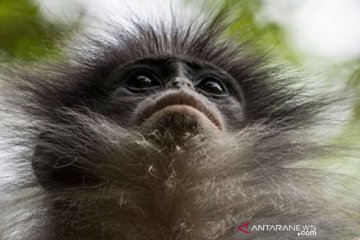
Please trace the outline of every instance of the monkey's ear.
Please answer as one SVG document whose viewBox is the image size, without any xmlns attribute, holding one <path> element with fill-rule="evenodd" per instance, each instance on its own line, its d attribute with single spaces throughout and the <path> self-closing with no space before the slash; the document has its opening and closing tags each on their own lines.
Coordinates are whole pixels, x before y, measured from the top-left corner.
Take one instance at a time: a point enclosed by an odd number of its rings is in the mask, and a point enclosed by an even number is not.
<svg viewBox="0 0 360 240">
<path fill-rule="evenodd" d="M 38 181 L 43 188 L 47 189 L 54 189 L 74 185 L 81 182 L 81 172 L 71 165 L 71 164 L 66 166 L 66 162 L 70 162 L 69 161 L 58 156 L 46 149 L 42 146 L 36 146 L 32 159 L 32 167 L 35 175 Z"/>
<path fill-rule="evenodd" d="M 41 143 L 36 146 L 34 153 L 32 157 L 32 165 L 33 171 L 40 185 L 47 190 L 54 189 L 79 186 L 85 184 L 94 183 L 95 179 L 93 179 L 80 167 L 76 160 L 76 156 L 72 157 L 68 154 L 52 150 L 47 146 L 53 146 L 54 143 L 46 142 L 45 136 L 41 136 Z"/>
</svg>

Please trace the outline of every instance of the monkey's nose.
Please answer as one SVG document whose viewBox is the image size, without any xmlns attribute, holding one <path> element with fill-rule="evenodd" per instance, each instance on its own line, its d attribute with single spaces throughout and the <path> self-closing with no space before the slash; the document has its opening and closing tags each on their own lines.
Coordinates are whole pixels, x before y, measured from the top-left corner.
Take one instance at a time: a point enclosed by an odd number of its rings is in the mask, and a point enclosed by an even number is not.
<svg viewBox="0 0 360 240">
<path fill-rule="evenodd" d="M 194 90 L 194 86 L 192 82 L 189 79 L 185 78 L 177 77 L 167 83 L 166 87 L 169 88 L 177 88 L 175 89 L 187 88 L 193 90 Z"/>
</svg>

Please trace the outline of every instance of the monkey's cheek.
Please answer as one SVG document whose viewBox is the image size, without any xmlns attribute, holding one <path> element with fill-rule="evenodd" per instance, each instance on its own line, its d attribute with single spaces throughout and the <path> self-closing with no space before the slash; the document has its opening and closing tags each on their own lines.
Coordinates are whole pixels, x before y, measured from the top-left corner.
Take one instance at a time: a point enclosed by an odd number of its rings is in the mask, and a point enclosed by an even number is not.
<svg viewBox="0 0 360 240">
<path fill-rule="evenodd" d="M 196 135 L 198 134 L 209 135 L 219 134 L 221 131 L 217 125 L 212 121 L 203 113 L 196 109 L 190 106 L 184 105 L 171 105 L 157 112 L 147 119 L 143 124 L 148 130 L 159 130 L 164 133 L 164 131 L 176 134 L 186 134 L 188 133 Z"/>
</svg>

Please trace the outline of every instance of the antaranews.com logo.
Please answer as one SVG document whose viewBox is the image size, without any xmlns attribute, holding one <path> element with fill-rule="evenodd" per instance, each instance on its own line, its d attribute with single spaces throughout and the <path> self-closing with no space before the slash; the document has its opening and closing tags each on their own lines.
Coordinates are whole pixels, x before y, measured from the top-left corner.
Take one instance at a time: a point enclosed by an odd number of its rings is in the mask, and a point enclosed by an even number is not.
<svg viewBox="0 0 360 240">
<path fill-rule="evenodd" d="M 275 225 L 271 224 L 256 224 L 252 225 L 248 222 L 238 226 L 237 230 L 242 233 L 245 234 L 250 234 L 253 232 L 295 232 L 293 233 L 299 236 L 316 236 L 317 234 L 317 230 L 316 225 L 311 225 L 293 224 L 283 225 L 279 224 Z"/>
</svg>

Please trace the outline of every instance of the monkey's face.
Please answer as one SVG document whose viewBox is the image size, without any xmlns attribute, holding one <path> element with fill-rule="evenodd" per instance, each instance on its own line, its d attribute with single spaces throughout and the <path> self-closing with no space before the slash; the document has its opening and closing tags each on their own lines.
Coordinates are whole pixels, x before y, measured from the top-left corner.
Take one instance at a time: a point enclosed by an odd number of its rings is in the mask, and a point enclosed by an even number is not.
<svg viewBox="0 0 360 240">
<path fill-rule="evenodd" d="M 232 131 L 241 126 L 244 118 L 244 102 L 241 88 L 233 78 L 224 71 L 208 63 L 191 59 L 171 57 L 152 57 L 138 60 L 122 65 L 110 75 L 109 82 L 112 90 L 105 110 L 123 126 L 148 134 L 159 133 L 175 136 L 202 135 L 211 136 L 227 131 Z"/>
<path fill-rule="evenodd" d="M 219 135 L 228 132 L 234 132 L 244 126 L 245 122 L 243 93 L 237 80 L 223 70 L 209 63 L 188 58 L 182 58 L 164 56 L 160 57 L 144 58 L 118 65 L 113 69 L 104 81 L 96 81 L 101 83 L 97 89 L 93 88 L 89 91 L 86 85 L 81 85 L 82 90 L 88 92 L 100 92 L 104 94 L 90 100 L 84 111 L 85 100 L 74 103 L 74 111 L 63 113 L 61 107 L 56 117 L 61 116 L 57 125 L 52 124 L 41 133 L 33 157 L 33 168 L 38 180 L 46 189 L 83 184 L 85 175 L 89 183 L 100 183 L 98 166 L 106 166 L 106 162 L 111 163 L 103 175 L 105 179 L 109 178 L 107 171 L 112 171 L 113 161 L 120 165 L 123 160 L 119 154 L 124 151 L 124 146 L 131 145 L 132 151 L 142 154 L 147 147 L 137 144 L 139 137 L 137 132 L 150 142 L 154 142 L 164 149 L 172 151 L 178 147 L 193 146 L 192 142 L 200 143 L 204 141 L 215 139 L 223 139 Z M 114 176 L 122 175 L 116 172 Z"/>
</svg>

